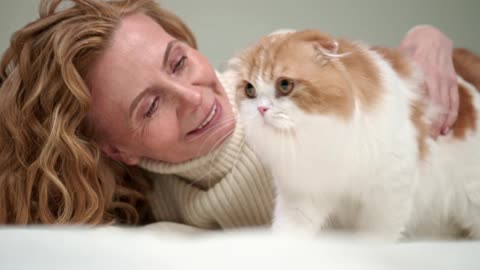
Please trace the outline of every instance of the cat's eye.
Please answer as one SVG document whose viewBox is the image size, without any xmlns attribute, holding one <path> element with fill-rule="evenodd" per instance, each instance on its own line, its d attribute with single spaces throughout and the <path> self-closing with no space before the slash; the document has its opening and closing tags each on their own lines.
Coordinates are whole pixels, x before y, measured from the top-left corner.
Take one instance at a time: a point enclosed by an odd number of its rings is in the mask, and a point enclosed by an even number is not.
<svg viewBox="0 0 480 270">
<path fill-rule="evenodd" d="M 247 82 L 245 86 L 245 93 L 247 97 L 252 98 L 256 98 L 256 92 L 255 88 L 251 83 Z"/>
<path fill-rule="evenodd" d="M 279 78 L 276 82 L 276 89 L 280 94 L 285 95 L 289 94 L 294 88 L 295 86 L 295 84 L 293 80 L 288 78 Z"/>
</svg>

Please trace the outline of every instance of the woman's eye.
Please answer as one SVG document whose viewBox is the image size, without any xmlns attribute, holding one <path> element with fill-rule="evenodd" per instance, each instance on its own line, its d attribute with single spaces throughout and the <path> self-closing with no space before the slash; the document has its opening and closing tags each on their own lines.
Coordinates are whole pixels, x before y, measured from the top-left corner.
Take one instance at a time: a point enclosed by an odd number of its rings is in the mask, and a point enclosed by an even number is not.
<svg viewBox="0 0 480 270">
<path fill-rule="evenodd" d="M 180 59 L 175 65 L 173 69 L 173 73 L 175 73 L 182 68 L 183 68 L 184 64 L 186 60 L 186 56 L 182 56 Z"/>
<path fill-rule="evenodd" d="M 156 97 L 152 102 L 152 103 L 149 108 L 145 115 L 146 117 L 151 118 L 157 109 L 158 107 L 159 97 Z"/>
</svg>

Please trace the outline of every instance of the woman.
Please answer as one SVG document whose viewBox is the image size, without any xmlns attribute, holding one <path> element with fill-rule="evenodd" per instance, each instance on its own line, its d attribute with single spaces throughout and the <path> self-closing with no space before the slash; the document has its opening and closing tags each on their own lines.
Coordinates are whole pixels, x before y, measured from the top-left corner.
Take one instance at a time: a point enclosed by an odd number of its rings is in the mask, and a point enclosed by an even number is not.
<svg viewBox="0 0 480 270">
<path fill-rule="evenodd" d="M 61 11 L 58 7 L 62 0 L 42 0 L 40 18 L 15 33 L 0 65 L 0 223 L 69 223 L 92 224 L 120 223 L 133 224 L 149 222 L 150 212 L 155 220 L 178 222 L 202 228 L 227 228 L 267 224 L 270 219 L 273 200 L 269 174 L 261 165 L 252 149 L 243 143 L 241 127 L 235 122 L 235 113 L 227 95 L 230 91 L 227 78 L 222 78 L 222 82 L 203 56 L 197 51 L 194 37 L 180 19 L 148 0 L 106 2 L 95 0 L 76 0 L 74 6 Z M 450 111 L 438 120 L 433 136 L 441 132 L 446 133 L 454 121 L 458 104 L 454 71 L 451 60 L 452 42 L 436 29 L 425 26 L 415 28 L 407 34 L 400 48 L 413 57 L 425 69 L 430 97 Z M 153 180 L 150 187 L 141 168 L 145 169 Z"/>
</svg>

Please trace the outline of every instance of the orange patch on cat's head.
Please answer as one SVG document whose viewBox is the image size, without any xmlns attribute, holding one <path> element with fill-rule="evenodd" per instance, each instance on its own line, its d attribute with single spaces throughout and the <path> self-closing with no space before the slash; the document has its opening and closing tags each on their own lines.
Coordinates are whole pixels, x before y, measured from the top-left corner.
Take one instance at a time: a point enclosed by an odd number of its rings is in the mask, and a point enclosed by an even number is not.
<svg viewBox="0 0 480 270">
<path fill-rule="evenodd" d="M 356 99 L 365 108 L 372 107 L 380 94 L 380 81 L 376 67 L 365 51 L 357 45 L 344 40 L 337 40 L 327 34 L 314 30 L 303 31 L 264 37 L 259 43 L 245 51 L 237 60 L 237 69 L 244 80 L 253 84 L 259 77 L 273 85 L 278 78 L 289 78 L 295 82 L 295 88 L 289 97 L 298 107 L 308 113 L 332 114 L 344 118 L 350 118 L 353 113 Z M 242 98 L 243 85 L 237 90 L 237 99 Z M 347 56 L 337 58 L 331 55 L 348 53 Z"/>
</svg>

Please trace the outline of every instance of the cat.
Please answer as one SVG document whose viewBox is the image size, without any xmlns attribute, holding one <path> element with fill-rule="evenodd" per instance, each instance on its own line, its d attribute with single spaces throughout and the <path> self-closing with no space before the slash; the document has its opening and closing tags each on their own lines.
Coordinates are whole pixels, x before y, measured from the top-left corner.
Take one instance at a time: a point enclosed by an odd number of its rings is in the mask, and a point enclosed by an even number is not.
<svg viewBox="0 0 480 270">
<path fill-rule="evenodd" d="M 226 73 L 235 80 L 235 101 L 246 136 L 246 142 L 254 148 L 262 161 L 272 172 L 276 196 L 272 230 L 276 232 L 299 232 L 314 235 L 329 229 L 368 234 L 390 240 L 430 238 L 441 239 L 463 237 L 480 238 L 480 134 L 477 130 L 480 125 L 480 94 L 474 85 L 458 77 L 460 104 L 458 119 L 448 135 L 435 140 L 429 136 L 431 121 L 440 111 L 426 96 L 421 72 L 410 59 L 394 49 L 370 46 L 362 42 L 339 39 L 317 30 L 284 31 L 264 37 L 229 61 Z"/>
</svg>

